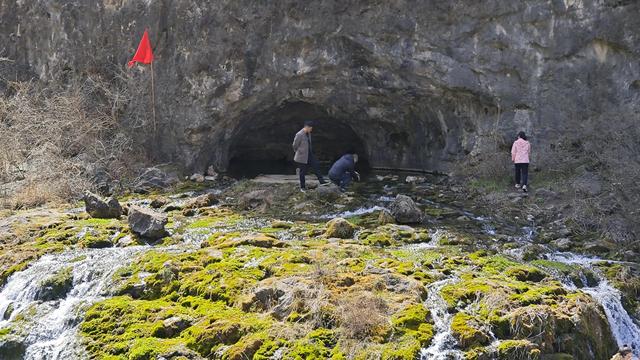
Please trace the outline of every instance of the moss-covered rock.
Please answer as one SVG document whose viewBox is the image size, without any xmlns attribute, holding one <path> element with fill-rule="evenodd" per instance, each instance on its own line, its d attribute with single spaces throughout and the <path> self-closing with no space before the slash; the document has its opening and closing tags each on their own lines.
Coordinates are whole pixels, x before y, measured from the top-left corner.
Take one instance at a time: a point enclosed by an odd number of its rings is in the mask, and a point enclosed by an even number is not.
<svg viewBox="0 0 640 360">
<path fill-rule="evenodd" d="M 66 267 L 53 274 L 52 276 L 44 280 L 39 284 L 39 288 L 36 294 L 36 299 L 44 301 L 47 301 L 64 298 L 73 286 L 73 267 Z"/>
<path fill-rule="evenodd" d="M 469 348 L 487 345 L 489 342 L 489 336 L 481 329 L 481 325 L 475 318 L 464 312 L 460 312 L 454 315 L 451 326 L 452 334 L 462 348 Z"/>
<path fill-rule="evenodd" d="M 335 218 L 328 222 L 326 226 L 326 230 L 324 234 L 327 237 L 333 238 L 348 239 L 352 237 L 355 231 L 355 226 L 348 221 L 342 218 Z"/>
</svg>

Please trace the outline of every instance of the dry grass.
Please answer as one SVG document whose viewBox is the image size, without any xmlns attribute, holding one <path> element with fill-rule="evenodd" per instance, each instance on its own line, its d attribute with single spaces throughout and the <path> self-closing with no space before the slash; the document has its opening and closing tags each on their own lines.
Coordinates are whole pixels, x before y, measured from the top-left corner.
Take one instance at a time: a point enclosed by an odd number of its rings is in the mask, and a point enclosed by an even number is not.
<svg viewBox="0 0 640 360">
<path fill-rule="evenodd" d="M 0 153 L 0 184 L 11 183 L 12 187 L 8 202 L 15 208 L 38 206 L 50 201 L 58 201 L 73 198 L 96 185 L 96 173 L 106 178 L 119 178 L 128 171 L 128 161 L 132 148 L 131 138 L 127 136 L 117 118 L 111 110 L 114 104 L 97 102 L 95 98 L 106 99 L 104 93 L 94 80 L 62 89 L 44 89 L 32 82 L 11 82 L 10 96 L 0 97 L 0 142 L 4 150 Z"/>
<path fill-rule="evenodd" d="M 352 294 L 340 301 L 338 307 L 338 317 L 342 336 L 351 339 L 355 339 L 364 340 L 378 335 L 389 323 L 389 309 L 385 301 L 372 293 L 363 291 Z"/>
</svg>

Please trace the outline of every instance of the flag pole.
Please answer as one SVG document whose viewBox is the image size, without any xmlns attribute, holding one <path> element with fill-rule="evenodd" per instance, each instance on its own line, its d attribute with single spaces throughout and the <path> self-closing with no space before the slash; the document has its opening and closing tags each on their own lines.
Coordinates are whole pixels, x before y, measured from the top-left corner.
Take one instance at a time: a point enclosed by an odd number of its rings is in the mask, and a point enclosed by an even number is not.
<svg viewBox="0 0 640 360">
<path fill-rule="evenodd" d="M 152 106 L 153 122 L 153 126 L 154 136 L 157 132 L 156 112 L 155 105 L 155 92 L 154 87 L 155 89 L 154 82 L 154 72 L 153 61 L 151 61 L 151 90 Z"/>
</svg>

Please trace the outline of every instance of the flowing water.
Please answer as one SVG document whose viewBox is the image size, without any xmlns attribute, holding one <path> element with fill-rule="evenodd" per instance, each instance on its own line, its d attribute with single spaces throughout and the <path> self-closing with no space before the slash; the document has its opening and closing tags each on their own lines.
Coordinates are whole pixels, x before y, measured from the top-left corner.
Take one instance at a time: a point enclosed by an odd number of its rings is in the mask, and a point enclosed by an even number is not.
<svg viewBox="0 0 640 360">
<path fill-rule="evenodd" d="M 447 304 L 441 296 L 440 291 L 443 287 L 456 281 L 456 279 L 450 278 L 435 282 L 428 287 L 428 295 L 424 305 L 430 310 L 434 323 L 435 335 L 430 346 L 422 350 L 420 356 L 420 360 L 456 360 L 464 358 L 461 351 L 456 349 L 457 342 L 451 332 L 451 325 L 453 318 L 453 314 L 449 313 Z"/>
<path fill-rule="evenodd" d="M 0 293 L 0 314 L 5 314 L 5 319 L 0 322 L 0 328 L 5 328 L 20 321 L 20 330 L 24 335 L 22 341 L 26 346 L 23 358 L 29 360 L 52 359 L 50 360 L 80 358 L 80 346 L 78 346 L 76 332 L 84 311 L 88 306 L 109 296 L 112 276 L 118 268 L 127 264 L 146 247 L 130 247 L 124 248 L 93 249 L 72 251 L 59 254 L 44 256 L 34 263 L 29 268 L 10 277 L 7 284 Z M 71 266 L 72 286 L 63 299 L 43 301 L 37 299 L 43 283 L 54 274 L 63 271 Z"/>
<path fill-rule="evenodd" d="M 621 293 L 615 288 L 605 279 L 599 275 L 599 271 L 592 265 L 605 260 L 599 258 L 583 256 L 570 253 L 555 253 L 548 256 L 548 259 L 570 265 L 577 265 L 590 270 L 600 277 L 597 286 L 580 288 L 579 290 L 588 294 L 603 307 L 615 339 L 619 347 L 627 346 L 633 348 L 635 357 L 640 358 L 640 327 L 631 317 L 622 305 L 621 298 Z M 578 288 L 569 279 L 562 282 L 569 288 L 573 290 Z"/>
</svg>

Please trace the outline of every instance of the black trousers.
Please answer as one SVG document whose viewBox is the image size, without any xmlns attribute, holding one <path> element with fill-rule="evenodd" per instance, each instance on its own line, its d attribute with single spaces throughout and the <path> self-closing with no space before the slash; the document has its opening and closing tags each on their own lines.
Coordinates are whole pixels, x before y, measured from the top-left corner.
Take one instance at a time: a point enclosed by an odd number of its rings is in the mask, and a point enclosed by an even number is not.
<svg viewBox="0 0 640 360">
<path fill-rule="evenodd" d="M 317 177 L 320 182 L 324 182 L 323 177 L 320 171 L 318 163 L 314 155 L 310 153 L 307 164 L 295 162 L 299 170 L 299 175 L 300 187 L 304 190 L 306 187 L 306 175 L 310 168 Z"/>
<path fill-rule="evenodd" d="M 516 184 L 527 185 L 528 185 L 528 170 L 529 164 L 527 163 L 516 163 L 515 166 L 515 178 Z"/>
</svg>

